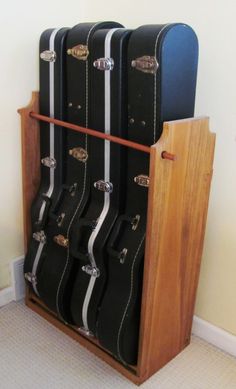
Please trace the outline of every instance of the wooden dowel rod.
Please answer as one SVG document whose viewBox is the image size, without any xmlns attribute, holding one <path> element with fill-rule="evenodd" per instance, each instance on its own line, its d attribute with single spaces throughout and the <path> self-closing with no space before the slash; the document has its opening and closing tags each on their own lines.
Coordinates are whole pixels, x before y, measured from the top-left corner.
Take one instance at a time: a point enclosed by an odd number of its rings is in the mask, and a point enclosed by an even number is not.
<svg viewBox="0 0 236 389">
<path fill-rule="evenodd" d="M 73 124 L 53 118 L 48 117 L 34 112 L 29 113 L 30 117 L 31 117 L 44 122 L 52 123 L 59 126 L 74 130 L 75 131 L 90 135 L 95 137 L 103 139 L 131 148 L 150 154 L 150 147 L 134 142 L 130 141 L 114 136 L 98 132 L 98 131 L 86 128 Z"/>
<path fill-rule="evenodd" d="M 176 155 L 170 153 L 166 151 L 163 151 L 161 155 L 163 159 L 166 159 L 174 161 L 176 160 Z"/>
</svg>

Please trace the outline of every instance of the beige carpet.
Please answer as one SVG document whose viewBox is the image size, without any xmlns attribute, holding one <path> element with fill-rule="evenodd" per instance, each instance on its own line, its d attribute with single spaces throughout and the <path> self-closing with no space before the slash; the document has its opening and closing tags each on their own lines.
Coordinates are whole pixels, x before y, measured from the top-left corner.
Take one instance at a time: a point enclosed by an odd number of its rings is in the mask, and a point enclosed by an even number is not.
<svg viewBox="0 0 236 389">
<path fill-rule="evenodd" d="M 136 387 L 110 367 L 83 348 L 74 341 L 49 324 L 40 317 L 25 307 L 23 303 L 12 303 L 0 309 L 0 389 L 85 389 L 92 388 L 99 389 L 134 388 Z M 197 338 L 193 337 L 191 345 L 170 363 L 142 385 L 142 389 L 158 388 L 169 389 L 236 389 L 236 359 L 226 354 Z"/>
</svg>

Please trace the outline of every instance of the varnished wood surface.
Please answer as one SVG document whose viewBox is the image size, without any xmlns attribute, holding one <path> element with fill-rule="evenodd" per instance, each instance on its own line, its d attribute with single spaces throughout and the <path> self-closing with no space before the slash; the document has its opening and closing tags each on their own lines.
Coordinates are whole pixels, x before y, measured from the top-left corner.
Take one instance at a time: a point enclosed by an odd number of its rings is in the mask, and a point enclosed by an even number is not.
<svg viewBox="0 0 236 389">
<path fill-rule="evenodd" d="M 148 210 L 147 233 L 144 272 L 139 356 L 138 373 L 147 378 L 159 369 L 182 350 L 190 341 L 191 329 L 202 253 L 212 171 L 215 138 L 214 134 L 209 132 L 209 120 L 205 118 L 183 120 L 165 123 L 162 137 L 152 148 L 150 167 L 150 180 Z M 177 156 L 173 161 L 161 158 L 164 150 Z"/>
<path fill-rule="evenodd" d="M 27 251 L 27 247 L 31 234 L 30 207 L 39 187 L 40 179 L 40 147 L 39 126 L 38 122 L 30 118 L 29 113 L 33 110 L 38 113 L 39 107 L 39 92 L 32 92 L 32 97 L 31 101 L 27 107 L 19 109 L 18 112 L 21 117 L 21 130 L 22 164 L 22 177 L 23 199 L 23 209 L 24 231 L 24 244 L 25 252 Z"/>
<path fill-rule="evenodd" d="M 132 371 L 121 364 L 108 353 L 102 349 L 96 340 L 90 340 L 82 336 L 73 328 L 64 324 L 56 318 L 55 314 L 50 313 L 40 300 L 26 288 L 26 305 L 106 362 L 138 386 L 157 371 L 189 344 L 204 237 L 213 160 L 215 137 L 209 130 L 209 122 L 207 118 L 183 120 L 165 123 L 163 133 L 159 141 L 151 148 L 149 197 L 148 204 L 147 238 L 146 243 L 139 347 L 138 366 Z M 31 233 L 30 218 L 30 206 L 39 186 L 40 175 L 39 123 L 34 119 L 30 118 L 30 111 L 38 112 L 38 93 L 33 91 L 32 100 L 29 106 L 18 111 L 21 115 L 22 133 L 23 202 L 24 206 L 24 228 L 25 250 Z M 166 156 L 172 157 L 166 160 Z"/>
</svg>

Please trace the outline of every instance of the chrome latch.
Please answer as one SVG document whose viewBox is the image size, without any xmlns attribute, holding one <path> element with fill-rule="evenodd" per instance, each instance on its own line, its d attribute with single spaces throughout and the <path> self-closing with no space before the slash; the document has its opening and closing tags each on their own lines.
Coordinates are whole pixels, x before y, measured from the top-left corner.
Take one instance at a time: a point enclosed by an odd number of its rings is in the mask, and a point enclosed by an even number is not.
<svg viewBox="0 0 236 389">
<path fill-rule="evenodd" d="M 124 264 L 126 256 L 128 252 L 128 249 L 127 248 L 123 248 L 121 252 L 119 254 L 119 259 L 121 264 Z"/>
<path fill-rule="evenodd" d="M 135 177 L 134 178 L 134 182 L 141 186 L 145 187 L 149 187 L 150 180 L 149 176 L 145 175 L 141 175 L 143 174 L 139 175 Z"/>
<path fill-rule="evenodd" d="M 65 213 L 61 213 L 58 217 L 56 221 L 58 226 L 61 227 L 65 216 Z"/>
<path fill-rule="evenodd" d="M 69 150 L 69 155 L 70 155 L 79 161 L 84 163 L 86 162 L 88 158 L 88 154 L 86 150 L 80 147 L 75 148 Z"/>
<path fill-rule="evenodd" d="M 100 180 L 96 182 L 95 181 L 94 186 L 95 188 L 101 191 L 111 193 L 113 190 L 113 184 L 110 182 L 105 182 L 104 180 Z"/>
<path fill-rule="evenodd" d="M 77 189 L 77 183 L 75 183 L 71 185 L 68 190 L 72 198 L 73 197 L 75 196 L 75 193 Z"/>
<path fill-rule="evenodd" d="M 42 231 L 40 231 L 33 233 L 33 239 L 34 239 L 39 242 L 42 243 L 46 243 L 46 236 L 44 232 L 45 231 L 40 230 Z"/>
<path fill-rule="evenodd" d="M 132 220 L 131 223 L 133 232 L 134 231 L 137 229 L 140 219 L 140 215 L 137 214 Z"/>
<path fill-rule="evenodd" d="M 82 266 L 82 270 L 87 274 L 93 277 L 98 278 L 100 275 L 100 270 L 97 268 L 90 265 L 84 265 L 86 266 Z"/>
<path fill-rule="evenodd" d="M 37 283 L 37 280 L 36 275 L 31 274 L 33 273 L 28 272 L 24 274 L 25 279 L 29 282 L 31 283 L 35 283 L 33 284 Z"/>
<path fill-rule="evenodd" d="M 69 239 L 64 237 L 64 236 L 60 234 L 55 236 L 54 235 L 53 241 L 54 239 L 54 242 L 63 247 L 67 248 L 69 245 Z"/>
<path fill-rule="evenodd" d="M 113 70 L 114 66 L 114 60 L 111 58 L 99 58 L 93 62 L 93 66 L 99 70 L 103 71 L 112 70 Z"/>
<path fill-rule="evenodd" d="M 55 62 L 56 60 L 56 52 L 54 51 L 48 50 L 46 50 L 40 53 L 40 58 L 45 61 L 48 62 Z"/>
<path fill-rule="evenodd" d="M 159 65 L 155 57 L 145 55 L 145 56 L 140 57 L 135 59 L 136 60 L 132 60 L 131 65 L 134 68 L 145 73 L 155 74 L 156 73 L 159 66 Z"/>
<path fill-rule="evenodd" d="M 72 56 L 77 59 L 80 60 L 86 61 L 88 57 L 89 53 L 88 47 L 85 45 L 80 44 L 76 46 L 75 46 L 72 48 L 67 50 L 67 54 Z"/>
<path fill-rule="evenodd" d="M 41 158 L 41 162 L 44 166 L 54 169 L 56 168 L 56 164 L 57 164 L 55 159 L 54 158 L 46 157 L 42 159 Z"/>
</svg>

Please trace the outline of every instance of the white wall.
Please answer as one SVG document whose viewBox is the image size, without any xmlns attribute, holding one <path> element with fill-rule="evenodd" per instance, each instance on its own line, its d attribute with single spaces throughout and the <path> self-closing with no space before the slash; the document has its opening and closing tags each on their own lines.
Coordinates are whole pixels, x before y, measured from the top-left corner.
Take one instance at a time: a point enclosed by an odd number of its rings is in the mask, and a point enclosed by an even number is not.
<svg viewBox="0 0 236 389">
<path fill-rule="evenodd" d="M 1 179 L 0 206 L 0 287 L 9 284 L 7 262 L 23 253 L 22 238 L 20 140 L 19 118 L 16 113 L 17 108 L 27 104 L 32 90 L 38 88 L 38 42 L 40 33 L 48 27 L 72 25 L 85 20 L 115 20 L 134 28 L 142 24 L 182 21 L 191 25 L 195 30 L 199 38 L 200 48 L 199 68 L 196 107 L 196 115 L 209 115 L 211 119 L 211 129 L 217 133 L 216 153 L 205 244 L 196 310 L 196 314 L 216 325 L 236 334 L 236 177 L 236 79 L 235 75 L 236 51 L 235 37 L 236 33 L 236 25 L 235 21 L 236 7 L 234 0 L 206 0 L 150 1 L 125 0 L 113 1 L 109 0 L 97 1 L 88 0 L 82 4 L 73 0 L 64 2 L 52 1 L 31 2 L 26 0 L 5 3 L 0 16 L 1 42 L 1 60 L 0 64 L 1 84 L 0 92 L 1 130 L 0 175 Z"/>
</svg>

